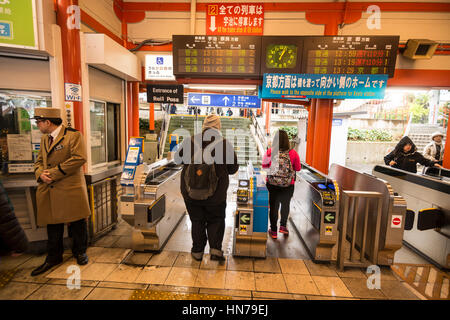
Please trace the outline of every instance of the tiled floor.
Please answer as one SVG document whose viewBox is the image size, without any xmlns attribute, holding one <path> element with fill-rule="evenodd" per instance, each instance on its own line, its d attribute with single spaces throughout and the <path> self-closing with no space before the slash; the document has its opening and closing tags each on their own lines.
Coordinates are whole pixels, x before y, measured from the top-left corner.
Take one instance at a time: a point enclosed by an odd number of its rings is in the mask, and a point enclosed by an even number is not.
<svg viewBox="0 0 450 320">
<path fill-rule="evenodd" d="M 45 256 L 36 257 L 32 256 L 10 257 L 2 259 L 0 265 L 18 269 L 10 283 L 0 289 L 0 299 L 58 299 L 88 300 L 97 299 L 117 300 L 129 299 L 138 290 L 148 290 L 158 292 L 186 293 L 225 296 L 235 299 L 298 299 L 302 300 L 329 299 L 420 299 L 408 288 L 387 268 L 382 268 L 381 289 L 368 290 L 365 269 L 349 269 L 339 273 L 333 265 L 318 265 L 308 260 L 269 257 L 265 259 L 240 258 L 228 256 L 225 262 L 210 261 L 209 255 L 205 255 L 201 263 L 194 260 L 186 252 L 164 251 L 158 254 L 130 253 L 129 249 L 115 248 L 90 247 L 88 251 L 90 258 L 89 264 L 80 267 L 81 284 L 79 289 L 69 289 L 68 284 L 74 284 L 73 275 L 68 268 L 76 264 L 74 259 L 68 256 L 63 264 L 38 277 L 30 277 L 29 272 L 43 261 Z"/>
<path fill-rule="evenodd" d="M 188 216 L 184 217 L 161 253 L 134 253 L 131 249 L 131 227 L 121 220 L 116 228 L 98 240 L 88 250 L 89 264 L 79 267 L 80 280 L 80 289 L 69 289 L 69 285 L 77 284 L 74 279 L 77 268 L 71 269 L 77 263 L 68 250 L 65 254 L 63 264 L 37 277 L 30 277 L 31 270 L 43 263 L 45 256 L 24 255 L 17 257 L 0 258 L 0 272 L 10 270 L 16 271 L 11 281 L 0 289 L 0 299 L 56 299 L 117 300 L 130 299 L 139 290 L 144 290 L 151 295 L 157 292 L 226 296 L 235 299 L 294 299 L 303 300 L 332 299 L 421 299 L 388 268 L 381 268 L 381 287 L 377 289 L 369 289 L 367 284 L 368 280 L 365 270 L 356 268 L 348 268 L 343 272 L 338 272 L 333 264 L 316 264 L 311 261 L 301 241 L 294 233 L 287 237 L 282 235 L 275 241 L 268 239 L 266 259 L 232 257 L 232 236 L 235 195 L 229 193 L 230 203 L 227 207 L 225 235 L 223 245 L 226 261 L 221 262 L 210 260 L 208 245 L 201 262 L 193 260 L 190 254 L 192 244 L 191 235 L 191 224 Z"/>
</svg>

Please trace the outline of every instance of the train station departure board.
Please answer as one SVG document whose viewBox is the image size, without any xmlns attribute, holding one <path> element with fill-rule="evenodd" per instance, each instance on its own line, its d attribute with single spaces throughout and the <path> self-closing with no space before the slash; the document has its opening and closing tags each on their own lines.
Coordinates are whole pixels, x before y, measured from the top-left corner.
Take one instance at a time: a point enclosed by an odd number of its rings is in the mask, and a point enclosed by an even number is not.
<svg viewBox="0 0 450 320">
<path fill-rule="evenodd" d="M 235 77 L 256 78 L 260 77 L 260 65 L 261 37 L 255 36 L 199 36 L 173 35 L 174 74 L 178 76 L 185 76 L 194 77 L 198 76 L 219 77 Z"/>
<path fill-rule="evenodd" d="M 303 73 L 310 74 L 387 74 L 393 78 L 395 67 L 399 38 L 398 36 L 322 36 L 320 37 L 307 37 L 304 42 L 303 55 Z"/>
<path fill-rule="evenodd" d="M 173 35 L 174 75 L 184 77 L 201 77 L 222 78 L 226 77 L 239 78 L 261 78 L 265 73 L 339 74 L 387 74 L 393 78 L 397 55 L 399 36 L 289 36 L 285 37 L 277 36 L 215 36 Z"/>
</svg>

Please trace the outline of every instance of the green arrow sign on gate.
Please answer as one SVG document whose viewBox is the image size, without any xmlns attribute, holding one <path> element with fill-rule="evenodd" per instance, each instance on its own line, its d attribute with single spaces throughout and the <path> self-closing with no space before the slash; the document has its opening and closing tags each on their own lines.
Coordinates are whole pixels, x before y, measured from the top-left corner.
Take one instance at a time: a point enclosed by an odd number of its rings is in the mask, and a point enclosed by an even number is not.
<svg viewBox="0 0 450 320">
<path fill-rule="evenodd" d="M 332 224 L 336 223 L 335 222 L 336 213 L 334 212 L 325 212 L 324 217 L 324 223 Z"/>
<path fill-rule="evenodd" d="M 250 223 L 250 214 L 241 214 L 240 218 L 241 224 L 249 225 Z"/>
</svg>

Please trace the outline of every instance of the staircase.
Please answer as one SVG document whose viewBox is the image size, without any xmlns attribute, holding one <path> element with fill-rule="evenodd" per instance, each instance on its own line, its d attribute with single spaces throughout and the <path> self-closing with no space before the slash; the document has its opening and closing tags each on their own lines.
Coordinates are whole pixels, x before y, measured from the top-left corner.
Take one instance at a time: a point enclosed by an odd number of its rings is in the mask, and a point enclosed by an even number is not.
<svg viewBox="0 0 450 320">
<path fill-rule="evenodd" d="M 434 132 L 438 131 L 443 133 L 445 137 L 445 132 L 443 128 L 435 125 L 423 124 L 412 124 L 408 136 L 415 144 L 419 153 L 423 153 L 425 147 L 431 140 L 431 136 Z"/>
<path fill-rule="evenodd" d="M 250 125 L 251 121 L 249 119 L 238 117 L 221 117 L 221 134 L 232 144 L 240 165 L 245 165 L 251 160 L 254 166 L 261 166 L 261 157 L 258 153 L 256 143 L 250 131 Z M 169 137 L 172 132 L 179 128 L 183 128 L 189 131 L 191 135 L 194 135 L 195 116 L 171 116 L 171 118 L 164 150 L 163 157 L 166 157 L 170 147 L 170 141 Z M 200 128 L 206 116 L 198 116 L 197 120 L 201 122 Z M 182 143 L 182 137 L 179 137 L 179 143 Z"/>
</svg>

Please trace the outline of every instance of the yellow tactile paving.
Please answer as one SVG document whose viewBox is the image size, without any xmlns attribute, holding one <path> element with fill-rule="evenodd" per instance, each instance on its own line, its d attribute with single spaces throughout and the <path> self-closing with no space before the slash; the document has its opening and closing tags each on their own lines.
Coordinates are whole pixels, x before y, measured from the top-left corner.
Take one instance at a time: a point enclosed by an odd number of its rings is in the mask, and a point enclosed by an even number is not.
<svg viewBox="0 0 450 320">
<path fill-rule="evenodd" d="M 14 270 L 10 270 L 0 271 L 0 288 L 4 287 L 7 283 L 8 284 L 17 272 L 19 270 L 15 269 Z"/>
<path fill-rule="evenodd" d="M 135 290 L 129 300 L 229 300 L 233 299 L 229 296 L 214 295 L 208 294 L 180 293 L 160 291 L 146 290 Z"/>
</svg>

